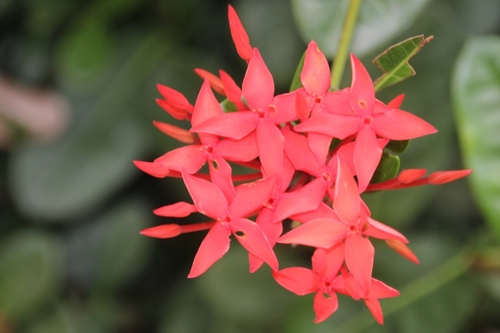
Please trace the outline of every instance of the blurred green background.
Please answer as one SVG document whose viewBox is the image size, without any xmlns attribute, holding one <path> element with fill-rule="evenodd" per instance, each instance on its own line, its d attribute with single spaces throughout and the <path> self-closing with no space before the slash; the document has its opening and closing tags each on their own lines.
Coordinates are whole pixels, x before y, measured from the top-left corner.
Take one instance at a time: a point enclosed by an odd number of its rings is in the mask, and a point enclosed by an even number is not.
<svg viewBox="0 0 500 333">
<path fill-rule="evenodd" d="M 381 74 L 369 61 L 392 44 L 419 34 L 436 37 L 411 62 L 418 75 L 378 95 L 385 103 L 400 93 L 407 93 L 403 107 L 432 123 L 440 133 L 414 141 L 402 158 L 402 168 L 426 168 L 432 171 L 470 167 L 476 170 L 469 179 L 446 185 L 366 195 L 373 217 L 403 231 L 422 264 L 410 264 L 377 242 L 374 276 L 401 290 L 401 297 L 382 301 L 387 324 L 378 327 L 363 303 L 340 297 L 340 310 L 324 323 L 313 325 L 312 296 L 298 297 L 276 285 L 267 267 L 250 276 L 246 254 L 234 242 L 230 252 L 201 277 L 190 281 L 186 277 L 203 233 L 184 235 L 166 241 L 140 237 L 140 229 L 172 221 L 152 215 L 152 209 L 188 198 L 180 180 L 150 178 L 133 167 L 132 160 L 150 160 L 179 145 L 152 127 L 152 120 L 176 123 L 155 104 L 157 82 L 183 92 L 193 104 L 202 81 L 193 73 L 193 68 L 224 69 L 240 82 L 246 67 L 232 46 L 227 20 L 227 0 L 0 0 L 0 333 L 133 332 L 188 333 L 295 332 L 500 332 L 500 146 L 500 2 L 496 0 L 364 0 L 353 48 L 376 78 Z M 331 58 L 347 1 L 307 0 L 232 0 L 255 46 L 259 48 L 274 76 L 278 92 L 286 91 L 307 42 L 313 37 Z M 281 266 L 308 265 L 309 248 L 276 247 Z M 344 86 L 351 82 L 347 74 Z"/>
</svg>

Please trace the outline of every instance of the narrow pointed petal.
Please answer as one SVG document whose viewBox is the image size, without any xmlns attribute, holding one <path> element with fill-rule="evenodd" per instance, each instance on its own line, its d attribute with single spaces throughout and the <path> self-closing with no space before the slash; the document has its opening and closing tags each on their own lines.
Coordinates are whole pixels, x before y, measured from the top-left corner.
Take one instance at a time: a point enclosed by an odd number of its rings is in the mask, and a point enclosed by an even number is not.
<svg viewBox="0 0 500 333">
<path fill-rule="evenodd" d="M 195 256 L 191 270 L 187 278 L 194 278 L 202 274 L 224 255 L 229 250 L 230 242 L 229 237 L 231 233 L 228 228 L 220 223 L 215 223 L 203 240 Z"/>
<path fill-rule="evenodd" d="M 189 145 L 191 146 L 186 146 L 175 149 L 155 159 L 154 163 L 161 165 L 166 168 L 171 170 L 180 172 L 184 169 L 189 173 L 193 174 L 200 170 L 207 160 L 207 156 L 202 150 L 202 145 Z"/>
<path fill-rule="evenodd" d="M 272 273 L 274 278 L 281 286 L 290 291 L 300 296 L 306 295 L 314 292 L 318 290 L 320 279 L 312 270 L 300 267 L 290 267 L 276 272 L 276 271 Z"/>
<path fill-rule="evenodd" d="M 353 225 L 357 224 L 359 218 L 361 206 L 361 199 L 358 187 L 354 179 L 346 165 L 337 157 L 338 168 L 335 186 L 335 192 L 333 205 L 333 209 L 342 221 L 348 224 Z"/>
<path fill-rule="evenodd" d="M 191 128 L 190 132 L 201 133 L 205 133 L 217 135 L 238 140 L 243 138 L 252 132 L 256 128 L 257 124 L 256 113 L 244 111 L 242 112 L 236 112 L 226 113 L 209 119 Z"/>
<path fill-rule="evenodd" d="M 259 226 L 255 223 L 247 219 L 238 218 L 233 220 L 229 223 L 229 227 L 236 238 L 247 251 L 267 263 L 273 271 L 278 271 L 278 261 L 266 237 Z"/>
<path fill-rule="evenodd" d="M 321 179 L 317 178 L 295 191 L 287 193 L 284 195 L 277 205 L 272 220 L 275 221 L 279 221 L 294 215 L 316 210 L 323 199 L 325 192 L 324 184 Z"/>
<path fill-rule="evenodd" d="M 273 123 L 277 125 L 286 123 L 296 119 L 298 119 L 297 110 L 297 104 L 298 92 L 292 92 L 275 96 L 273 100 L 271 106 L 269 104 L 268 117 Z"/>
<path fill-rule="evenodd" d="M 327 205 L 322 202 L 320 202 L 319 206 L 314 210 L 309 212 L 297 214 L 289 217 L 293 220 L 295 220 L 301 223 L 305 223 L 311 220 L 313 220 L 319 218 L 324 218 L 328 219 L 339 220 L 339 218 L 335 212 Z"/>
<path fill-rule="evenodd" d="M 350 234 L 345 240 L 345 259 L 346 265 L 352 275 L 358 283 L 361 289 L 363 295 L 367 295 L 370 288 L 370 283 L 372 275 L 372 271 L 374 258 L 374 248 L 368 238 L 365 238 L 358 234 Z"/>
<path fill-rule="evenodd" d="M 330 87 L 330 68 L 327 60 L 325 56 L 314 41 L 311 41 L 308 46 L 305 57 L 304 64 L 300 77 L 301 81 L 307 92 L 311 95 L 324 95 Z"/>
<path fill-rule="evenodd" d="M 231 177 L 232 173 L 232 169 L 226 160 L 219 156 L 211 156 L 209 163 L 209 168 L 210 178 L 213 183 L 220 189 L 226 198 L 227 202 L 231 202 L 235 195 L 235 190 L 233 182 Z"/>
<path fill-rule="evenodd" d="M 163 178 L 169 175 L 170 170 L 164 166 L 160 164 L 152 162 L 134 160 L 133 162 L 136 167 L 142 171 L 154 177 L 161 178 Z"/>
<path fill-rule="evenodd" d="M 377 322 L 381 325 L 383 325 L 384 321 L 382 309 L 380 303 L 377 299 L 366 299 L 365 302 L 366 305 L 370 311 Z"/>
<path fill-rule="evenodd" d="M 179 109 L 186 109 L 190 107 L 191 107 L 191 105 L 188 100 L 187 100 L 183 94 L 170 87 L 159 84 L 157 84 L 157 88 L 161 95 L 171 104 L 175 107 Z"/>
<path fill-rule="evenodd" d="M 259 152 L 259 158 L 261 163 L 264 176 L 268 176 L 276 174 L 281 174 L 283 170 L 284 140 L 284 139 L 279 129 L 271 122 L 267 120 L 261 120 L 257 126 L 256 131 L 257 145 Z"/>
<path fill-rule="evenodd" d="M 272 102 L 274 94 L 274 81 L 270 72 L 260 54 L 258 49 L 254 48 L 251 60 L 250 60 L 242 85 L 242 95 L 252 109 L 262 109 L 267 108 L 270 103 Z"/>
<path fill-rule="evenodd" d="M 362 126 L 363 122 L 362 118 L 355 116 L 338 115 L 329 113 L 319 113 L 314 115 L 299 125 L 295 126 L 294 130 L 298 132 L 312 132 L 331 136 L 342 140 L 349 136 L 358 132 Z"/>
<path fill-rule="evenodd" d="M 375 131 L 379 136 L 393 140 L 405 140 L 412 139 L 430 134 L 436 133 L 437 131 L 433 126 L 420 118 L 408 112 L 396 109 L 392 109 L 374 116 L 373 125 Z"/>
<path fill-rule="evenodd" d="M 249 39 L 248 35 L 245 30 L 236 12 L 230 4 L 228 7 L 228 15 L 231 35 L 236 48 L 237 52 L 241 58 L 248 62 L 252 55 L 252 48 Z"/>
<path fill-rule="evenodd" d="M 206 120 L 219 115 L 223 114 L 222 108 L 213 93 L 208 80 L 205 80 L 200 90 L 195 103 L 193 111 L 191 120 L 192 126 L 199 124 Z"/>
<path fill-rule="evenodd" d="M 424 169 L 408 169 L 400 172 L 400 173 L 397 177 L 398 181 L 404 184 L 408 184 L 413 182 L 424 177 L 428 170 Z"/>
<path fill-rule="evenodd" d="M 390 101 L 387 105 L 388 108 L 395 109 L 399 109 L 402 104 L 405 97 L 405 94 L 400 94 Z"/>
<path fill-rule="evenodd" d="M 397 290 L 389 286 L 381 281 L 376 279 L 372 279 L 370 289 L 369 298 L 372 299 L 390 298 L 399 296 L 400 294 Z"/>
<path fill-rule="evenodd" d="M 275 177 L 273 176 L 255 182 L 239 185 L 236 189 L 236 194 L 231 203 L 229 209 L 230 216 L 234 218 L 247 217 L 259 209 L 261 209 L 270 197 L 275 184 Z"/>
<path fill-rule="evenodd" d="M 465 169 L 465 170 L 443 171 L 435 172 L 429 175 L 429 183 L 435 185 L 439 185 L 454 181 L 459 179 L 465 177 L 471 173 L 472 173 L 472 169 Z"/>
<path fill-rule="evenodd" d="M 326 161 L 329 153 L 330 147 L 332 141 L 332 137 L 328 135 L 316 133 L 311 132 L 307 134 L 309 146 L 319 161 Z"/>
<path fill-rule="evenodd" d="M 251 161 L 258 157 L 258 151 L 255 131 L 250 134 L 239 140 L 230 139 L 220 140 L 214 148 L 214 153 L 219 155 L 230 161 L 241 162 L 246 162 Z"/>
<path fill-rule="evenodd" d="M 283 229 L 282 223 L 271 223 L 271 217 L 274 211 L 265 207 L 260 211 L 257 217 L 256 222 L 260 227 L 262 231 L 266 237 L 271 247 L 274 247 L 278 238 L 281 236 Z M 264 262 L 259 258 L 249 253 L 250 274 L 254 272 L 260 268 Z"/>
<path fill-rule="evenodd" d="M 184 109 L 180 109 L 175 107 L 167 101 L 162 99 L 156 99 L 156 103 L 162 108 L 170 115 L 174 118 L 178 120 L 190 120 L 191 118 L 191 113 Z"/>
<path fill-rule="evenodd" d="M 352 78 L 351 91 L 350 90 L 349 102 L 352 109 L 357 115 L 364 116 L 372 115 L 375 99 L 375 95 L 373 83 L 366 69 L 360 61 L 351 53 Z"/>
<path fill-rule="evenodd" d="M 241 100 L 242 93 L 241 90 L 232 78 L 225 72 L 221 70 L 219 71 L 222 83 L 224 87 L 226 93 L 226 97 L 237 106 L 238 110 L 243 110 L 248 108 L 244 106 L 243 102 Z"/>
<path fill-rule="evenodd" d="M 153 121 L 154 126 L 167 135 L 183 143 L 188 144 L 192 144 L 196 142 L 196 136 L 188 131 L 184 129 L 170 124 L 157 121 Z"/>
<path fill-rule="evenodd" d="M 339 242 L 332 247 L 328 249 L 317 249 L 314 253 L 312 257 L 312 265 L 313 271 L 323 278 L 329 280 L 333 280 L 337 276 L 342 265 L 344 261 L 344 246 L 343 242 Z"/>
<path fill-rule="evenodd" d="M 410 261 L 414 263 L 419 264 L 419 261 L 417 257 L 413 252 L 407 245 L 402 242 L 398 240 L 386 240 L 386 244 L 392 249 L 399 254 Z"/>
<path fill-rule="evenodd" d="M 325 320 L 333 314 L 338 308 L 338 299 L 337 295 L 333 292 L 329 293 L 321 292 L 323 291 L 319 291 L 315 294 L 314 301 L 314 306 L 313 306 L 316 316 L 314 320 L 315 323 L 319 323 Z"/>
<path fill-rule="evenodd" d="M 182 231 L 180 226 L 176 224 L 166 224 L 158 226 L 149 228 L 148 228 L 141 231 L 140 234 L 143 235 L 150 237 L 163 239 L 175 237 L 181 234 Z"/>
<path fill-rule="evenodd" d="M 214 184 L 205 180 L 193 176 L 186 172 L 182 173 L 184 182 L 193 200 L 198 212 L 213 218 L 215 219 L 225 217 L 227 213 L 228 205 L 227 201 L 222 191 Z"/>
<path fill-rule="evenodd" d="M 223 96 L 227 96 L 226 95 L 223 84 L 220 78 L 213 74 L 203 69 L 199 68 L 194 68 L 194 72 L 204 80 L 208 80 L 212 89 L 218 93 Z"/>
<path fill-rule="evenodd" d="M 344 238 L 348 231 L 348 226 L 338 221 L 329 219 L 319 218 L 307 222 L 287 233 L 278 239 L 278 243 L 287 244 L 297 244 L 321 248 L 329 248 L 333 246 L 338 242 Z"/>
<path fill-rule="evenodd" d="M 284 146 L 286 154 L 295 169 L 309 173 L 309 174 L 319 176 L 322 165 L 316 158 L 314 154 L 311 150 L 308 144 L 307 138 L 304 136 L 286 129 L 282 131 L 285 140 L 285 144 Z"/>
<path fill-rule="evenodd" d="M 177 202 L 177 203 L 169 205 L 164 206 L 156 209 L 152 212 L 156 215 L 166 217 L 177 217 L 177 218 L 189 216 L 191 213 L 196 212 L 196 207 L 193 205 L 186 202 Z"/>
<path fill-rule="evenodd" d="M 354 165 L 358 179 L 358 184 L 360 193 L 364 192 L 368 185 L 380 161 L 382 154 L 382 149 L 379 145 L 375 134 L 369 126 L 364 126 L 357 135 L 354 151 Z"/>
<path fill-rule="evenodd" d="M 404 243 L 408 243 L 406 237 L 396 230 L 388 226 L 369 217 L 368 218 L 370 227 L 368 229 L 365 233 L 366 235 L 380 239 L 385 240 L 390 240 L 388 239 L 397 240 Z"/>
</svg>

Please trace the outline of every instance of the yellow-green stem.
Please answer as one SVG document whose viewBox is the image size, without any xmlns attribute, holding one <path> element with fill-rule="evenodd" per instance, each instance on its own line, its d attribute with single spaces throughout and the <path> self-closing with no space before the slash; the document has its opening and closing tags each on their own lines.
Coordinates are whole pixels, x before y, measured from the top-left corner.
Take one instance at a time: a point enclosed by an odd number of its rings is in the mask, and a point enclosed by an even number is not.
<svg viewBox="0 0 500 333">
<path fill-rule="evenodd" d="M 333 62 L 332 70 L 331 75 L 331 84 L 332 88 L 336 90 L 339 89 L 345 66 L 348 54 L 351 41 L 359 10 L 362 0 L 351 0 L 349 5 L 344 23 L 341 34 L 339 44 L 335 58 Z"/>
</svg>

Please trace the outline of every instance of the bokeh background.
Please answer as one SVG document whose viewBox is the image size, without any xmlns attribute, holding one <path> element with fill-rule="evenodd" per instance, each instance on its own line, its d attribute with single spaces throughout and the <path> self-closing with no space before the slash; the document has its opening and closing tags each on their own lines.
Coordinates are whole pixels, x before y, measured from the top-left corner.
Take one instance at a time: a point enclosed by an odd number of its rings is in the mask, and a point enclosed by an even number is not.
<svg viewBox="0 0 500 333">
<path fill-rule="evenodd" d="M 151 160 L 180 145 L 153 128 L 152 120 L 176 123 L 155 104 L 157 82 L 183 92 L 193 104 L 202 82 L 192 70 L 201 67 L 215 73 L 221 67 L 241 83 L 246 64 L 236 55 L 227 24 L 227 0 L 0 0 L 0 333 L 133 332 L 216 333 L 263 332 L 471 332 L 500 333 L 500 266 L 498 206 L 500 155 L 498 135 L 500 108 L 500 2 L 493 0 L 365 0 L 360 16 L 362 23 L 352 47 L 376 78 L 382 73 L 368 62 L 390 45 L 418 34 L 436 37 L 411 61 L 418 75 L 378 95 L 385 103 L 400 93 L 407 93 L 403 108 L 431 122 L 440 133 L 414 141 L 402 157 L 402 168 L 426 168 L 432 171 L 470 167 L 478 168 L 470 179 L 446 185 L 366 195 L 373 217 L 403 231 L 422 264 L 414 266 L 392 252 L 382 243 L 376 243 L 375 276 L 402 291 L 399 298 L 381 301 L 386 315 L 386 326 L 378 326 L 363 303 L 340 297 L 340 310 L 320 326 L 313 324 L 312 296 L 298 297 L 276 285 L 267 266 L 250 276 L 246 253 L 234 242 L 229 253 L 201 277 L 189 281 L 186 276 L 204 233 L 184 235 L 166 241 L 139 236 L 140 229 L 172 221 L 152 215 L 152 209 L 188 198 L 180 180 L 151 178 L 133 167 L 132 160 Z M 337 31 L 348 1 L 322 0 L 232 0 L 255 46 L 259 48 L 274 76 L 278 92 L 287 91 L 298 62 L 311 37 L 333 58 Z M 310 248 L 277 246 L 281 267 L 307 264 Z M 475 52 L 491 42 L 490 54 Z M 481 138 L 491 143 L 481 154 L 473 154 L 485 145 Z M 349 69 L 343 86 L 350 85 Z"/>
</svg>

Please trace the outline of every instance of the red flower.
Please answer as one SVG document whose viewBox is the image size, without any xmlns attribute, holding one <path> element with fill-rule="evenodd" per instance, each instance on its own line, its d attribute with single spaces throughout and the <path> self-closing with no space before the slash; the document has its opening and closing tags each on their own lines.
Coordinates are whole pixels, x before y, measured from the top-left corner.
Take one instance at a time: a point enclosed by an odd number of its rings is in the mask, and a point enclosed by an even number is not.
<svg viewBox="0 0 500 333">
<path fill-rule="evenodd" d="M 344 247 L 340 242 L 338 245 L 329 249 L 317 249 L 312 257 L 312 270 L 300 267 L 296 267 L 286 268 L 277 272 L 273 272 L 274 279 L 282 286 L 298 295 L 303 295 L 315 293 L 314 302 L 314 309 L 316 316 L 314 321 L 317 323 L 324 321 L 338 309 L 338 299 L 336 294 L 339 290 L 343 290 L 343 286 L 340 282 L 341 277 L 338 273 L 343 262 L 344 254 Z"/>
<path fill-rule="evenodd" d="M 390 102 L 388 106 L 375 99 L 374 87 L 370 77 L 364 66 L 355 56 L 351 54 L 351 60 L 353 75 L 351 89 L 347 88 L 342 91 L 327 96 L 325 102 L 329 111 L 312 115 L 309 119 L 295 127 L 296 131 L 318 133 L 328 135 L 342 140 L 355 134 L 354 165 L 361 193 L 365 190 L 381 158 L 382 150 L 376 142 L 378 137 L 393 140 L 402 140 L 413 139 L 425 135 L 435 133 L 436 129 L 425 121 L 405 111 L 392 107 Z M 398 98 L 398 103 L 402 100 Z"/>
</svg>

